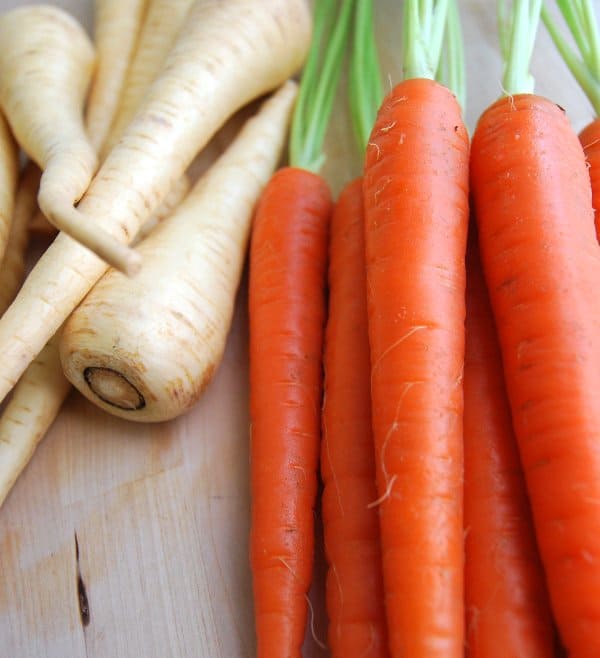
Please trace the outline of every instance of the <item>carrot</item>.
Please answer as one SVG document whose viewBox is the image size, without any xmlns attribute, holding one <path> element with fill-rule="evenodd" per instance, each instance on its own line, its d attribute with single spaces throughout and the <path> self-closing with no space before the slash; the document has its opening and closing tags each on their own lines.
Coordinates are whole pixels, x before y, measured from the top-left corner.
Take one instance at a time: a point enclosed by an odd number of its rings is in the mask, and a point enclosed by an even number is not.
<svg viewBox="0 0 600 658">
<path fill-rule="evenodd" d="M 563 58 L 589 99 L 597 116 L 579 135 L 589 167 L 592 191 L 592 202 L 595 213 L 596 236 L 600 239 L 600 34 L 593 3 L 587 0 L 575 3 L 563 0 L 556 0 L 579 52 L 579 56 L 563 37 L 558 27 L 545 7 L 542 8 L 542 16 L 547 28 Z"/>
<path fill-rule="evenodd" d="M 86 190 L 97 165 L 96 154 L 85 133 L 82 110 L 95 59 L 94 49 L 82 27 L 69 14 L 58 8 L 47 5 L 19 7 L 0 16 L 0 102 L 17 141 L 43 171 L 38 198 L 39 206 L 51 223 L 119 267 L 130 260 L 135 263 L 135 255 L 92 222 L 83 221 L 73 206 Z"/>
<path fill-rule="evenodd" d="M 321 178 L 305 170 L 289 167 L 276 173 L 265 190 L 256 214 L 250 256 L 250 410 L 252 427 L 251 462 L 252 518 L 251 548 L 258 657 L 299 656 L 306 625 L 306 597 L 312 577 L 314 530 L 313 510 L 316 498 L 319 443 L 319 413 L 321 402 L 321 356 L 325 310 L 324 296 L 328 218 L 332 207 L 329 189 Z"/>
<path fill-rule="evenodd" d="M 391 655 L 412 657 L 463 656 L 464 647 L 462 475 L 463 465 L 462 442 L 465 268 L 464 263 L 468 217 L 468 137 L 457 101 L 449 89 L 434 81 L 446 17 L 444 3 L 423 17 L 416 2 L 410 0 L 405 5 L 405 79 L 387 95 L 379 111 L 367 149 L 364 176 L 365 229 L 369 342 L 371 351 L 371 388 L 384 582 Z"/>
<path fill-rule="evenodd" d="M 98 152 L 105 141 L 114 117 L 117 111 L 129 63 L 135 48 L 146 9 L 147 0 L 94 0 L 94 41 L 98 57 L 98 61 L 87 105 L 85 124 L 91 143 Z"/>
<path fill-rule="evenodd" d="M 361 177 L 346 185 L 340 195 L 331 220 L 328 283 L 328 317 L 325 334 L 324 356 L 325 390 L 322 415 L 321 473 L 323 482 L 322 513 L 327 564 L 326 599 L 329 622 L 328 643 L 333 658 L 384 657 L 388 655 L 381 564 L 378 510 L 371 504 L 376 498 L 374 451 L 371 427 L 370 368 L 367 322 L 362 181 Z M 349 80 L 351 92 L 350 102 L 356 134 L 362 155 L 378 107 L 383 95 L 373 35 L 372 3 L 356 2 L 354 10 L 354 31 Z"/>
<path fill-rule="evenodd" d="M 323 333 L 326 311 L 325 295 L 328 229 L 333 200 L 327 184 L 316 172 L 323 160 L 322 145 L 340 73 L 353 3 L 315 2 L 314 32 L 312 45 L 303 74 L 290 137 L 290 166 L 279 170 L 269 182 L 258 205 L 253 228 L 250 253 L 249 296 L 251 453 L 251 527 L 250 546 L 258 658 L 300 657 L 305 633 L 308 593 L 312 578 L 314 554 L 314 508 L 316 501 L 321 418 Z"/>
<path fill-rule="evenodd" d="M 147 11 L 140 33 L 138 42 L 130 65 L 128 69 L 118 109 L 111 126 L 109 134 L 101 151 L 102 160 L 114 147 L 139 108 L 145 93 L 163 67 L 188 11 L 193 4 L 193 0 L 147 0 Z M 202 20 L 201 13 L 197 12 L 197 19 Z"/>
<path fill-rule="evenodd" d="M 21 174 L 18 185 L 7 243 L 7 248 L 3 258 L 0 262 L 0 317 L 4 312 L 16 295 L 24 277 L 26 248 L 28 240 L 28 226 L 30 218 L 34 213 L 36 206 L 36 194 L 39 184 L 41 172 L 34 163 L 29 162 Z"/>
<path fill-rule="evenodd" d="M 222 359 L 230 326 L 248 240 L 253 209 L 281 155 L 297 85 L 289 82 L 267 102 L 255 117 L 249 120 L 234 142 L 201 179 L 176 211 L 139 246 L 146 267 L 133 280 L 112 269 L 104 276 L 66 322 L 60 342 L 61 359 L 65 375 L 86 397 L 106 411 L 130 420 L 159 421 L 170 419 L 188 410 L 199 398 Z"/>
<path fill-rule="evenodd" d="M 323 407 L 323 440 L 321 448 L 321 471 L 324 485 L 322 507 L 326 555 L 328 566 L 326 589 L 329 624 L 329 644 L 332 657 L 388 656 L 382 579 L 378 512 L 371 504 L 377 497 L 371 419 L 369 376 L 369 350 L 367 328 L 366 291 L 360 293 L 365 283 L 362 178 L 345 186 L 337 202 L 331 224 L 329 279 L 329 311 L 325 339 L 325 393 Z"/>
<path fill-rule="evenodd" d="M 203 1 L 194 6 L 184 30 L 170 55 L 163 75 L 156 80 L 147 94 L 143 106 L 119 143 L 108 156 L 77 209 L 86 222 L 97 223 L 123 241 L 132 240 L 140 227 L 166 196 L 174 182 L 179 179 L 197 152 L 228 117 L 252 98 L 282 83 L 300 64 L 306 52 L 310 30 L 309 13 L 303 0 L 268 0 L 250 4 L 242 0 L 229 0 L 206 8 Z M 4 357 L 0 380 L 0 400 L 4 397 L 27 366 L 105 271 L 106 264 L 61 233 L 35 266 L 16 299 L 0 321 L 0 351 Z M 222 74 L 215 77 L 213 68 L 216 60 L 221 62 Z M 195 9 L 202 12 L 202 20 L 197 19 Z"/>
<path fill-rule="evenodd" d="M 554 637 L 549 601 L 535 539 L 525 484 L 505 390 L 501 356 L 493 318 L 479 258 L 477 243 L 475 237 L 468 247 L 467 277 L 466 351 L 464 380 L 465 522 L 465 593 L 467 620 L 467 655 L 471 658 L 506 658 L 510 656 L 526 656 L 530 658 L 548 658 L 554 655 L 553 645 Z"/>
<path fill-rule="evenodd" d="M 1 262 L 9 237 L 10 228 L 18 171 L 18 160 L 17 147 L 6 123 L 0 112 L 0 262 Z"/>
<path fill-rule="evenodd" d="M 600 391 L 597 284 L 600 277 L 600 251 L 594 231 L 590 184 L 583 150 L 563 111 L 551 101 L 534 95 L 526 69 L 533 42 L 535 9 L 519 1 L 513 23 L 512 42 L 503 86 L 507 94 L 487 109 L 480 118 L 472 141 L 471 182 L 480 239 L 482 261 L 499 337 L 511 411 L 532 509 L 537 540 L 546 576 L 553 611 L 563 642 L 572 658 L 589 658 L 600 655 L 598 624 L 600 617 L 600 570 L 597 563 L 600 556 L 600 454 L 598 450 L 600 435 L 595 418 Z"/>
</svg>

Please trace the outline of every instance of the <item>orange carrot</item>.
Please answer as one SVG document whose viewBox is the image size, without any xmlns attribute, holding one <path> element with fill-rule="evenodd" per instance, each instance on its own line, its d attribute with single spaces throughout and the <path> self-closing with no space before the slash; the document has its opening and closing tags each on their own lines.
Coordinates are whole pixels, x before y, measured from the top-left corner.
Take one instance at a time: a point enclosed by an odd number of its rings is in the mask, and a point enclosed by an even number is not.
<svg viewBox="0 0 600 658">
<path fill-rule="evenodd" d="M 423 67 L 423 61 L 437 69 L 436 58 L 416 51 L 425 44 L 434 42 L 417 29 L 420 18 L 416 2 L 405 3 L 405 44 L 411 46 L 404 59 L 408 78 L 389 93 L 380 108 L 366 153 L 364 185 L 368 320 L 371 361 L 371 388 L 385 596 L 391 656 L 412 658 L 463 657 L 464 645 L 462 476 L 463 472 L 462 436 L 465 293 L 465 254 L 468 219 L 468 137 L 456 99 L 448 89 L 433 80 L 433 71 Z M 431 23 L 436 24 L 441 17 L 437 13 Z"/>
<path fill-rule="evenodd" d="M 554 635 L 547 592 L 537 550 L 525 485 L 505 390 L 501 356 L 491 309 L 481 267 L 476 239 L 468 247 L 466 343 L 464 385 L 465 517 L 465 593 L 467 620 L 467 655 L 471 658 L 506 658 L 510 657 L 549 658 L 554 655 Z"/>
<path fill-rule="evenodd" d="M 583 147 L 587 163 L 588 161 L 592 193 L 592 203 L 594 211 L 594 219 L 597 237 L 600 241 L 600 118 L 595 120 L 585 127 L 579 136 L 580 141 Z"/>
<path fill-rule="evenodd" d="M 389 655 L 383 595 L 378 510 L 372 503 L 377 498 L 373 441 L 371 426 L 370 363 L 367 323 L 366 284 L 362 182 L 361 177 L 349 183 L 341 192 L 332 217 L 329 248 L 329 302 L 324 354 L 325 390 L 322 417 L 321 473 L 323 481 L 322 506 L 325 552 L 327 564 L 326 593 L 329 646 L 332 658 L 385 658 Z M 373 9 L 371 0 L 362 0 L 355 4 L 349 78 L 349 101 L 359 150 L 362 157 L 383 95 L 373 27 Z"/>
<path fill-rule="evenodd" d="M 329 645 L 333 657 L 348 658 L 355 656 L 366 658 L 384 657 L 388 655 L 382 580 L 378 513 L 376 508 L 368 505 L 376 499 L 375 468 L 371 426 L 370 369 L 367 323 L 362 179 L 356 179 L 344 188 L 336 205 L 331 225 L 329 279 L 329 310 L 325 341 L 325 392 L 323 410 L 323 441 L 321 449 L 321 471 L 324 484 L 322 507 L 326 555 L 329 566 L 326 585 L 327 607 L 329 618 Z"/>
<path fill-rule="evenodd" d="M 464 346 L 464 260 L 468 211 L 468 138 L 458 105 L 450 91 L 432 80 L 412 79 L 398 84 L 385 100 L 377 118 L 367 151 L 364 180 L 367 274 L 373 417 L 382 537 L 383 566 L 391 650 L 393 656 L 463 656 L 462 435 L 462 377 Z"/>
<path fill-rule="evenodd" d="M 322 355 L 326 307 L 325 296 L 328 228 L 332 205 L 328 184 L 316 174 L 323 159 L 321 148 L 340 73 L 353 2 L 332 3 L 327 0 L 316 1 L 313 39 L 300 87 L 291 129 L 290 166 L 277 172 L 269 182 L 258 205 L 251 241 L 249 287 L 251 453 L 251 482 L 252 502 L 250 543 L 258 658 L 300 658 L 305 631 L 309 588 L 312 580 L 314 552 L 314 507 L 316 502 L 319 450 L 321 435 Z M 329 24 L 333 26 L 320 66 L 321 51 Z"/>
<path fill-rule="evenodd" d="M 599 341 L 594 322 L 598 316 L 597 283 L 600 278 L 600 252 L 594 232 L 590 185 L 582 148 L 562 110 L 552 102 L 528 93 L 501 99 L 482 115 L 473 139 L 471 172 L 484 268 L 498 328 L 510 402 L 534 516 L 536 531 L 557 623 L 571 658 L 600 656 L 600 597 L 600 569 L 596 566 L 600 555 L 600 451 L 600 431 L 595 420 L 600 392 Z"/>
<path fill-rule="evenodd" d="M 546 7 L 542 7 L 542 18 L 560 54 L 592 104 L 597 117 L 579 135 L 589 167 L 592 190 L 592 201 L 595 212 L 596 235 L 600 240 L 600 32 L 593 1 L 587 0 L 576 2 L 569 0 L 558 0 L 557 4 L 572 38 L 570 43 L 565 39 L 553 17 Z"/>
<path fill-rule="evenodd" d="M 277 172 L 267 186 L 257 210 L 251 246 L 249 296 L 250 322 L 250 408 L 252 424 L 251 460 L 252 519 L 251 560 L 254 577 L 257 657 L 300 656 L 306 621 L 306 596 L 312 577 L 314 519 L 313 515 L 317 486 L 322 378 L 322 345 L 325 316 L 325 280 L 328 220 L 331 209 L 330 191 L 321 177 L 304 170 L 290 167 Z"/>
<path fill-rule="evenodd" d="M 472 141 L 471 179 L 483 266 L 500 341 L 507 390 L 534 520 L 535 530 L 557 625 L 570 658 L 590 658 L 600 656 L 600 511 L 600 430 L 596 419 L 600 394 L 600 337 L 596 328 L 600 310 L 597 293 L 600 276 L 600 249 L 595 235 L 589 177 L 582 148 L 563 110 L 550 101 L 533 94 L 526 70 L 503 84 L 508 94 L 483 112 Z"/>
</svg>

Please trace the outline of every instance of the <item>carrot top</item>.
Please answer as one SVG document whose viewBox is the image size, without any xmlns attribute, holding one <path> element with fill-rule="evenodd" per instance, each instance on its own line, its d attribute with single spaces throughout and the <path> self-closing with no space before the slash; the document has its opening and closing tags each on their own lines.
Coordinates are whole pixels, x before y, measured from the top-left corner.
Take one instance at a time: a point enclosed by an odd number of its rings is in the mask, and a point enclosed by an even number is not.
<svg viewBox="0 0 600 658">
<path fill-rule="evenodd" d="M 350 60 L 349 85 L 349 97 L 352 121 L 355 137 L 363 155 L 378 111 L 384 96 L 379 61 L 374 34 L 373 15 L 373 7 L 372 0 L 359 0 L 355 5 L 352 45 Z"/>
<path fill-rule="evenodd" d="M 509 96 L 524 93 L 534 93 L 534 79 L 529 71 L 529 67 L 541 11 L 542 0 L 513 0 L 511 8 L 507 10 L 507 0 L 498 0 L 498 17 L 500 45 L 505 65 L 503 79 L 503 87 L 504 95 Z"/>
<path fill-rule="evenodd" d="M 440 58 L 435 78 L 439 82 L 443 84 L 454 93 L 464 114 L 466 106 L 466 82 L 463 40 L 458 8 L 456 0 L 449 0 L 445 29 L 443 51 L 445 56 Z"/>
<path fill-rule="evenodd" d="M 314 0 L 314 22 L 312 42 L 303 72 L 298 96 L 292 121 L 290 140 L 290 165 L 317 173 L 325 159 L 322 149 L 325 134 L 332 109 L 350 29 L 350 20 L 356 0 Z"/>
<path fill-rule="evenodd" d="M 420 78 L 435 79 L 435 74 L 438 69 L 439 65 L 448 10 L 449 0 L 406 0 L 404 5 L 403 40 L 404 79 Z"/>
<path fill-rule="evenodd" d="M 588 97 L 596 113 L 600 117 L 600 34 L 592 0 L 557 0 L 557 4 L 576 45 L 576 48 L 571 47 L 561 33 L 546 7 L 542 7 L 542 18 L 556 46 L 570 70 Z"/>
</svg>

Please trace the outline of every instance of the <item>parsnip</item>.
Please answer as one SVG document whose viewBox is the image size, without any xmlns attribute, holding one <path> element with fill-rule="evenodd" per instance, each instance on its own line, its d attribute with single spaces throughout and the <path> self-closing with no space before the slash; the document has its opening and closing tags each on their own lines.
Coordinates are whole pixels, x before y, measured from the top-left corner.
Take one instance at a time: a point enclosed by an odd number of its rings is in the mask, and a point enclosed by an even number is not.
<svg viewBox="0 0 600 658">
<path fill-rule="evenodd" d="M 12 301 L 17 293 L 23 279 L 25 270 L 25 257 L 27 242 L 29 221 L 36 208 L 36 195 L 40 179 L 40 170 L 33 162 L 29 162 L 21 174 L 17 189 L 6 251 L 0 265 L 0 317 Z"/>
<path fill-rule="evenodd" d="M 85 124 L 92 145 L 96 151 L 100 150 L 108 135 L 111 124 L 117 112 L 130 60 L 135 49 L 147 6 L 147 0 L 94 0 L 94 41 L 98 61 L 87 105 Z"/>
<path fill-rule="evenodd" d="M 122 268 L 139 263 L 135 253 L 103 231 L 100 227 L 80 216 L 73 205 L 85 192 L 96 169 L 97 158 L 85 132 L 82 113 L 84 101 L 93 69 L 95 56 L 93 47 L 83 28 L 68 13 L 49 5 L 33 5 L 15 9 L 0 16 L 0 103 L 17 141 L 43 171 L 38 198 L 40 208 L 51 222 L 116 266 Z"/>
<path fill-rule="evenodd" d="M 57 348 L 53 340 L 44 349 L 31 365 L 18 384 L 0 419 L 0 507 L 11 488 L 55 418 L 70 389 L 70 385 L 63 375 L 60 366 Z"/>
<path fill-rule="evenodd" d="M 290 82 L 263 104 L 259 113 L 248 121 L 234 142 L 199 181 L 182 204 L 139 247 L 146 266 L 133 280 L 112 269 L 104 276 L 66 322 L 59 345 L 63 369 L 67 377 L 85 396 L 110 413 L 135 421 L 163 421 L 183 413 L 197 400 L 222 358 L 230 325 L 249 235 L 253 209 L 281 154 L 296 87 L 295 83 Z"/>
<path fill-rule="evenodd" d="M 0 261 L 1 263 L 8 239 L 13 208 L 16 184 L 18 172 L 18 153 L 16 144 L 1 113 L 0 116 Z"/>
<path fill-rule="evenodd" d="M 27 368 L 0 420 L 0 505 L 14 482 L 33 454 L 37 445 L 55 419 L 71 387 L 62 372 L 55 338 L 52 338 L 38 357 Z M 102 144 L 115 111 L 120 90 L 134 40 L 145 1 L 135 0 L 128 1 L 96 0 L 96 15 L 95 32 L 97 41 L 99 65 L 93 81 L 91 95 L 86 110 L 86 127 L 92 144 L 96 149 Z M 7 253 L 0 274 L 0 316 L 12 300 L 22 280 L 27 233 L 36 223 L 48 233 L 48 229 L 54 230 L 40 211 L 35 212 L 35 200 L 41 174 L 33 163 L 29 163 L 20 179 Z M 182 181 L 188 184 L 168 196 L 167 201 L 174 203 L 189 190 L 189 183 L 185 176 Z"/>
<path fill-rule="evenodd" d="M 310 12 L 304 0 L 224 0 L 207 6 L 204 0 L 193 6 L 178 40 L 170 54 L 162 74 L 149 89 L 142 106 L 119 143 L 108 156 L 78 207 L 88 223 L 97 223 L 124 242 L 132 240 L 141 226 L 165 198 L 174 182 L 179 179 L 195 155 L 229 116 L 250 100 L 279 85 L 300 67 L 306 54 L 310 38 Z M 0 320 L 0 352 L 3 356 L 3 366 L 0 370 L 0 400 L 4 398 L 28 365 L 107 268 L 106 264 L 67 236 L 61 233 L 34 267 L 16 299 Z"/>
<path fill-rule="evenodd" d="M 161 205 L 154 213 L 140 228 L 132 244 L 134 245 L 151 233 L 154 228 L 174 210 L 188 193 L 191 186 L 191 182 L 188 175 L 184 174 L 173 186 L 165 199 Z M 57 231 L 46 219 L 39 209 L 31 218 L 29 225 L 29 230 L 30 234 L 47 238 L 51 238 L 55 236 Z"/>
<path fill-rule="evenodd" d="M 137 41 L 147 4 L 147 0 L 94 0 L 94 37 L 97 56 L 97 62 L 85 111 L 85 128 L 91 145 L 97 153 L 107 139 L 110 126 L 116 115 L 122 93 L 126 75 Z M 53 237 L 57 231 L 56 227 L 50 223 L 39 209 L 31 218 L 29 227 L 30 233 L 46 237 Z"/>
<path fill-rule="evenodd" d="M 140 106 L 145 93 L 164 65 L 168 54 L 183 23 L 184 19 L 194 0 L 148 0 L 148 10 L 140 34 L 137 46 L 127 74 L 119 106 L 104 147 L 100 151 L 102 160 L 114 146 Z M 201 19 L 196 12 L 197 19 Z"/>
<path fill-rule="evenodd" d="M 191 188 L 191 181 L 188 175 L 184 174 L 181 178 L 177 180 L 159 208 L 155 212 L 140 228 L 133 243 L 137 244 L 142 240 L 146 238 L 163 220 L 170 216 L 188 194 Z"/>
</svg>

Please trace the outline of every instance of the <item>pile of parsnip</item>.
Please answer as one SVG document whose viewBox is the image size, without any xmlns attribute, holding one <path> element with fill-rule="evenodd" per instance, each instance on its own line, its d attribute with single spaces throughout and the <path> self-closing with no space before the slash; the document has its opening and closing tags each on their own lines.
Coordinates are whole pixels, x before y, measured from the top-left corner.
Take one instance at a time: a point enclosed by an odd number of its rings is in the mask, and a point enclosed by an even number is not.
<svg viewBox="0 0 600 658">
<path fill-rule="evenodd" d="M 311 16 L 306 0 L 95 0 L 94 43 L 70 14 L 47 4 L 14 9 L 0 16 L 0 384 L 0 402 L 8 397 L 0 419 L 0 505 L 55 417 L 72 384 L 96 404 L 113 414 L 140 421 L 159 421 L 176 417 L 196 402 L 222 358 L 246 251 L 253 209 L 281 156 L 297 87 L 290 79 L 302 67 L 311 39 Z M 193 185 L 188 168 L 223 124 L 250 101 L 272 91 L 255 115 L 248 119 L 224 152 Z M 32 228 L 51 225 L 60 231 L 24 280 L 27 239 Z"/>
</svg>

